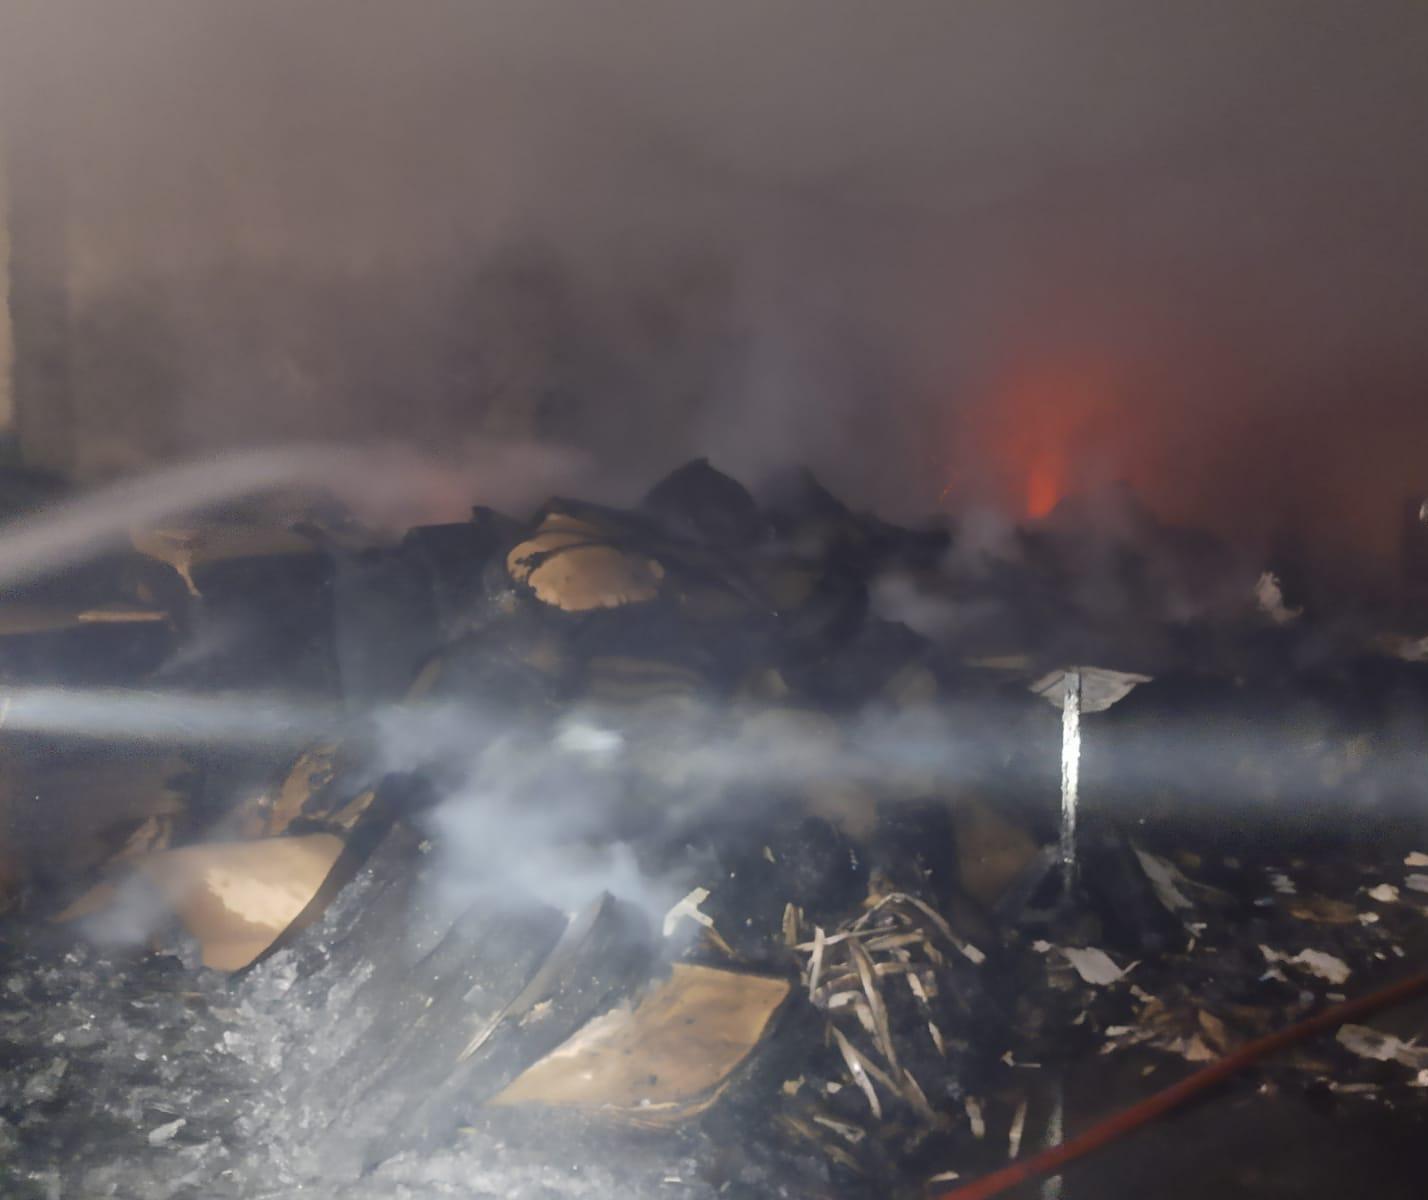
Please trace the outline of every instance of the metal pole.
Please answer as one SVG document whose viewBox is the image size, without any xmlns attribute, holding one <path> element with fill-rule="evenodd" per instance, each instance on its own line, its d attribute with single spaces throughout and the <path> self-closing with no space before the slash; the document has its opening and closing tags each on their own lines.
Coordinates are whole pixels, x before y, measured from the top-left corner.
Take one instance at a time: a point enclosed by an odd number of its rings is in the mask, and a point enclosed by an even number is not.
<svg viewBox="0 0 1428 1200">
<path fill-rule="evenodd" d="M 1066 670 L 1064 684 L 1062 735 L 1060 856 L 1063 874 L 1063 888 L 1068 892 L 1074 885 L 1077 865 L 1076 834 L 1081 739 L 1080 726 L 1082 681 L 1079 669 Z"/>
</svg>

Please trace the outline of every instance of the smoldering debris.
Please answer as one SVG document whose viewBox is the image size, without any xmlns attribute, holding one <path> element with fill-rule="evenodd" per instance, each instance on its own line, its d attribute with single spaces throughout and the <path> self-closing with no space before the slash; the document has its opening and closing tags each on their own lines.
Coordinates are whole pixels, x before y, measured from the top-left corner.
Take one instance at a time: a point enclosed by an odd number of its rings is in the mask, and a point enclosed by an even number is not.
<svg viewBox="0 0 1428 1200">
<path fill-rule="evenodd" d="M 1151 604 L 1121 646 L 1064 578 L 1075 558 L 1027 551 L 969 582 L 955 527 L 902 528 L 851 510 L 806 474 L 758 499 L 707 461 L 674 472 L 629 510 L 559 496 L 515 517 L 481 507 L 467 520 L 378 536 L 329 509 L 324 536 L 289 554 L 270 509 L 155 547 L 143 529 L 106 572 L 58 580 L 97 612 L 141 578 L 157 622 L 105 622 L 110 657 L 77 673 L 67 657 L 20 653 L 25 639 L 79 637 L 87 622 L 16 622 L 0 639 L 7 674 L 4 1040 L 16 1067 L 0 1109 L 16 1136 L 6 1184 L 141 1193 L 379 1195 L 436 1185 L 453 1195 L 657 1195 L 673 1177 L 691 1194 L 918 1195 L 924 1179 L 971 1175 L 1055 1136 L 1049 1095 L 1080 1071 L 1143 1074 L 1215 1058 L 1400 969 L 1428 933 L 1410 825 L 1426 749 L 1375 688 L 1386 671 L 1407 711 L 1428 689 L 1423 667 L 1341 639 L 1331 660 L 1301 654 L 1315 616 L 1280 623 L 1246 585 L 1238 602 L 1194 611 Z M 1328 1087 L 1343 1101 L 1418 1112 L 1417 1046 L 1348 1028 L 1338 1043 L 1261 1067 L 1246 1087 Z M 907 628 L 869 599 L 887 576 L 934 595 L 1045 601 L 1038 624 Z M 1057 842 L 1062 715 L 1046 700 L 1069 670 L 1087 680 L 1076 875 L 1063 874 Z M 246 628 L 233 643 L 208 638 L 214 609 Z M 165 645 L 136 658 L 125 642 L 155 624 Z M 310 523 L 300 511 L 276 523 L 283 536 Z"/>
</svg>

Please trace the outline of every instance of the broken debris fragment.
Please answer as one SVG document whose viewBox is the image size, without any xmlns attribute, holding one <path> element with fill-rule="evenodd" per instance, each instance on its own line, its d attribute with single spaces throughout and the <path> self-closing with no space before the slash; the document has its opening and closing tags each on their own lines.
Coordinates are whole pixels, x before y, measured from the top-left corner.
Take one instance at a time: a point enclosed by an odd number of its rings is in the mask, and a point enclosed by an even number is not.
<svg viewBox="0 0 1428 1200">
<path fill-rule="evenodd" d="M 582 612 L 648 602 L 658 594 L 665 571 L 658 561 L 622 546 L 620 534 L 598 520 L 552 510 L 532 536 L 509 551 L 506 562 L 511 579 L 530 588 L 539 602 L 571 612 Z"/>
<path fill-rule="evenodd" d="M 143 856 L 133 863 L 134 877 L 153 885 L 200 945 L 203 965 L 228 972 L 247 966 L 289 926 L 318 891 L 342 849 L 341 839 L 329 834 L 312 834 L 296 837 L 190 846 Z M 108 912 L 122 919 L 118 906 L 140 900 L 133 888 L 99 884 L 88 901 L 77 902 L 65 916 L 78 919 Z"/>
<path fill-rule="evenodd" d="M 1120 968 L 1104 951 L 1093 947 L 1086 948 L 1062 947 L 1059 952 L 1071 965 L 1084 982 L 1097 986 L 1106 986 L 1120 981 L 1131 968 Z"/>
<path fill-rule="evenodd" d="M 1404 1042 L 1397 1037 L 1367 1026 L 1350 1024 L 1341 1027 L 1335 1036 L 1338 1043 L 1360 1057 L 1382 1062 L 1393 1061 L 1417 1071 L 1428 1069 L 1428 1048 Z"/>
<path fill-rule="evenodd" d="M 708 1108 L 721 1093 L 735 1070 L 754 1051 L 791 989 L 788 981 L 676 962 L 668 979 L 656 984 L 633 1005 L 622 1005 L 595 1019 L 523 1073 L 489 1102 L 497 1106 L 528 1104 L 581 1108 L 639 1124 L 664 1124 L 689 1118 Z"/>
<path fill-rule="evenodd" d="M 156 1147 L 169 1143 L 187 1123 L 187 1119 L 181 1117 L 159 1126 L 150 1131 L 147 1136 L 148 1145 Z"/>
<path fill-rule="evenodd" d="M 1184 875 L 1169 861 L 1146 852 L 1137 847 L 1133 847 L 1136 857 L 1155 890 L 1156 896 L 1169 911 L 1176 912 L 1192 909 L 1193 905 L 1181 889 L 1180 885 L 1187 882 Z"/>
<path fill-rule="evenodd" d="M 712 927 L 712 920 L 698 908 L 710 895 L 708 888 L 696 887 L 673 905 L 665 914 L 662 925 L 662 937 L 670 937 L 683 919 L 687 917 L 706 927 Z"/>
<path fill-rule="evenodd" d="M 1073 672 L 1079 677 L 1080 713 L 1089 715 L 1105 711 L 1121 701 L 1139 685 L 1151 682 L 1151 676 L 1091 666 L 1081 666 L 1047 673 L 1030 684 L 1030 690 L 1058 708 L 1063 706 L 1067 673 Z"/>
<path fill-rule="evenodd" d="M 47 1103 L 56 1099 L 69 1066 L 68 1060 L 64 1058 L 57 1058 L 47 1067 L 31 1076 L 26 1082 L 23 1089 L 23 1098 L 28 1103 Z"/>
<path fill-rule="evenodd" d="M 1261 944 L 1259 948 L 1267 963 L 1276 964 L 1280 963 L 1301 966 L 1315 976 L 1332 984 L 1342 984 L 1349 979 L 1351 972 L 1347 964 L 1337 957 L 1314 949 L 1306 949 L 1294 955 L 1288 955 Z"/>
</svg>

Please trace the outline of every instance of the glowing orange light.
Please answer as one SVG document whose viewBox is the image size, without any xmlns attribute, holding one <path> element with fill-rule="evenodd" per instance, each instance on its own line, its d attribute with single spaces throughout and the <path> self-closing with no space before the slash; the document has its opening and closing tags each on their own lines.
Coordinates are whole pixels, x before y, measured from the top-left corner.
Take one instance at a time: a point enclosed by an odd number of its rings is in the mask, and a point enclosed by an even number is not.
<svg viewBox="0 0 1428 1200">
<path fill-rule="evenodd" d="M 1056 506 L 1063 494 L 1063 470 L 1059 456 L 1043 453 L 1032 463 L 1027 479 L 1025 513 L 1028 518 L 1039 519 L 1049 514 Z"/>
<path fill-rule="evenodd" d="M 1115 374 L 1106 360 L 1090 351 L 1029 355 L 1012 367 L 994 389 L 993 457 L 1002 472 L 1007 499 L 1021 504 L 1024 517 L 1033 521 L 1046 517 L 1067 494 L 1078 487 L 1087 469 L 1087 456 L 1104 437 L 1106 420 L 1116 397 Z"/>
</svg>

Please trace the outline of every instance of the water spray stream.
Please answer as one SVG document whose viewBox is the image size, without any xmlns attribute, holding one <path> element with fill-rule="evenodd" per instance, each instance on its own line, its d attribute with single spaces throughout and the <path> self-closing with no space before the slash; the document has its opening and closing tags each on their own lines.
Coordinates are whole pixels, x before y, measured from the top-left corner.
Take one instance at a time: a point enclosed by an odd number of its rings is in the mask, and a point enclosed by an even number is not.
<svg viewBox="0 0 1428 1200">
<path fill-rule="evenodd" d="M 342 446 L 312 444 L 241 451 L 179 465 L 47 507 L 34 515 L 0 527 L 0 587 L 15 586 L 79 563 L 126 543 L 132 532 L 267 493 L 288 491 L 335 498 L 365 523 L 400 529 L 432 519 L 463 519 L 473 502 L 529 504 L 546 490 L 579 477 L 589 467 L 585 457 L 562 447 L 515 440 L 473 439 L 463 443 L 460 465 L 445 464 L 398 445 Z"/>
<path fill-rule="evenodd" d="M 59 687 L 11 687 L 0 698 L 0 731 L 80 737 L 114 742 L 145 741 L 185 744 L 297 747 L 334 732 L 341 722 L 341 710 L 325 702 L 250 695 L 227 696 L 117 689 L 75 689 Z"/>
<path fill-rule="evenodd" d="M 286 487 L 322 485 L 354 465 L 351 453 L 317 448 L 288 448 L 239 453 L 175 467 L 46 508 L 36 515 L 0 528 L 0 584 L 13 586 L 81 562 L 124 542 L 133 530 L 227 502 Z"/>
</svg>

